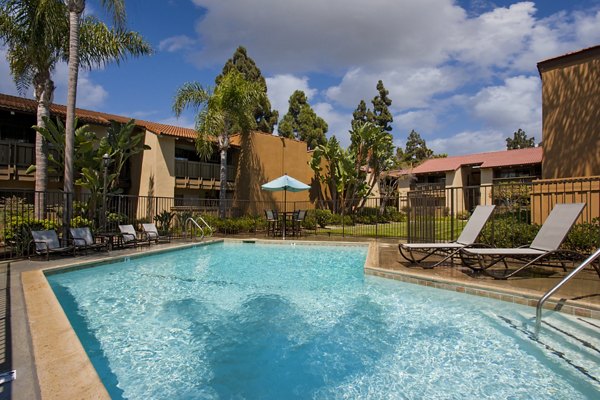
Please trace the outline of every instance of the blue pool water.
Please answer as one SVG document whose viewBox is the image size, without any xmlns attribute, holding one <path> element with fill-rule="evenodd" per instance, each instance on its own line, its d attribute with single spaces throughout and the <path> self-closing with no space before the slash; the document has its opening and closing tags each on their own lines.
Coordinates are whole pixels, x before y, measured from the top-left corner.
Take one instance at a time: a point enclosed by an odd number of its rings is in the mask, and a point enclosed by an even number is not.
<svg viewBox="0 0 600 400">
<path fill-rule="evenodd" d="M 598 354 L 578 351 L 581 344 L 547 334 L 542 343 L 534 341 L 528 331 L 533 309 L 488 299 L 366 276 L 362 273 L 367 247 L 352 247 L 219 243 L 51 275 L 47 277 L 92 361 L 113 398 L 142 399 L 416 399 L 427 398 L 454 399 L 575 399 L 598 398 Z M 571 322 L 565 315 L 549 315 L 551 323 L 562 326 Z M 570 352 L 556 351 L 556 346 L 566 347 Z"/>
</svg>

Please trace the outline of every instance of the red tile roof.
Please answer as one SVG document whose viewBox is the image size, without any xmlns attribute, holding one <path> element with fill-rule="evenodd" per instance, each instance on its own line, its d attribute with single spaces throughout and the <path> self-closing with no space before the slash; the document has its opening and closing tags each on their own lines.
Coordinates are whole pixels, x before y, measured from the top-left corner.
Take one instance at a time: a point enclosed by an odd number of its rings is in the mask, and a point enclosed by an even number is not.
<svg viewBox="0 0 600 400">
<path fill-rule="evenodd" d="M 461 166 L 476 165 L 485 168 L 503 167 L 534 164 L 541 163 L 542 159 L 542 147 L 531 148 L 482 153 L 473 154 L 443 158 L 429 159 L 418 166 L 411 169 L 395 171 L 393 175 L 418 174 L 425 174 L 458 170 Z"/>
<path fill-rule="evenodd" d="M 180 138 L 195 139 L 198 133 L 193 129 L 187 128 L 136 119 L 136 125 L 144 128 L 149 131 L 158 135 L 163 135 L 176 137 Z M 100 125 L 109 125 L 111 120 L 123 123 L 128 122 L 131 118 L 123 116 L 82 109 L 76 108 L 76 115 L 80 121 Z M 0 109 L 4 109 L 36 114 L 37 109 L 37 103 L 35 100 L 3 94 L 0 93 Z M 66 109 L 65 105 L 51 104 L 51 114 L 58 115 L 64 118 L 66 115 Z"/>
</svg>

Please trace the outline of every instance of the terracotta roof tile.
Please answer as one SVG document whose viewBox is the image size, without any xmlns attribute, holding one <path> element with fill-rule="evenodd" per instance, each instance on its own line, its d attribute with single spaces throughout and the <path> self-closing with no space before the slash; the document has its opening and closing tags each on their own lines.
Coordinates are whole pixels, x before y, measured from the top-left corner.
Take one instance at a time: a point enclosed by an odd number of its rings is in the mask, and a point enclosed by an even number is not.
<svg viewBox="0 0 600 400">
<path fill-rule="evenodd" d="M 196 131 L 193 129 L 164 124 L 136 119 L 136 125 L 144 128 L 158 135 L 163 135 L 191 139 L 196 138 Z M 109 125 L 111 119 L 112 120 L 123 123 L 128 122 L 131 118 L 123 116 L 76 108 L 76 116 L 83 122 L 101 125 Z M 0 109 L 15 110 L 35 114 L 37 109 L 37 104 L 36 100 L 2 94 L 0 92 Z M 66 117 L 66 109 L 65 105 L 51 104 L 51 113 L 62 117 Z"/>
<path fill-rule="evenodd" d="M 532 148 L 482 153 L 473 154 L 443 158 L 429 159 L 418 166 L 411 169 L 400 170 L 394 171 L 394 175 L 419 174 L 453 171 L 458 170 L 461 166 L 472 165 L 477 165 L 483 168 L 488 168 L 524 165 L 541 163 L 542 159 L 542 147 Z"/>
</svg>

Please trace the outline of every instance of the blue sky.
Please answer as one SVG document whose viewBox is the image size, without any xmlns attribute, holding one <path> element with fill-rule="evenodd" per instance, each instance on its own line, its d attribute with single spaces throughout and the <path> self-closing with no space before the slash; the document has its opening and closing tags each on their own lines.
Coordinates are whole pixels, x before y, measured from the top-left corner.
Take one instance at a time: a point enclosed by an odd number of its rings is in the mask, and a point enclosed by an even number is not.
<svg viewBox="0 0 600 400">
<path fill-rule="evenodd" d="M 410 129 L 415 129 L 435 151 L 452 155 L 504 149 L 506 138 L 519 128 L 541 141 L 541 83 L 536 67 L 539 61 L 600 44 L 600 0 L 563 1 L 551 0 L 528 2 L 473 0 L 284 0 L 179 0 L 157 1 L 127 0 L 128 27 L 143 34 L 155 50 L 155 55 L 80 73 L 78 107 L 182 126 L 193 127 L 193 115 L 190 111 L 177 120 L 170 109 L 176 88 L 189 80 L 211 85 L 225 62 L 240 44 L 245 46 L 267 80 L 269 98 L 282 117 L 287 111 L 287 100 L 295 89 L 305 90 L 313 109 L 329 123 L 328 137 L 334 134 L 346 145 L 349 141 L 348 131 L 353 112 L 361 98 L 369 102 L 376 94 L 376 83 L 380 78 L 390 93 L 395 145 L 403 146 Z M 4 50 L 0 47 L 0 92 L 17 94 L 9 76 Z M 57 87 L 55 102 L 65 104 L 67 68 L 62 64 L 57 67 L 54 78 Z M 87 0 L 87 12 L 105 18 L 99 2 Z"/>
</svg>

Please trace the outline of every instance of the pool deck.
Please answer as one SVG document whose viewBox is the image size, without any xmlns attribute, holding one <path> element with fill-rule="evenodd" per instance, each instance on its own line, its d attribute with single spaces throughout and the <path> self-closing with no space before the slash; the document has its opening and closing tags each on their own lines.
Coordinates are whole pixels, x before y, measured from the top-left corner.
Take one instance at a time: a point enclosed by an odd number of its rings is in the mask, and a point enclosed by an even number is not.
<svg viewBox="0 0 600 400">
<path fill-rule="evenodd" d="M 146 247 L 101 253 L 92 252 L 75 257 L 53 259 L 47 262 L 37 259 L 0 264 L 0 289 L 5 292 L 0 301 L 3 324 L 0 328 L 0 372 L 17 370 L 17 380 L 0 386 L 0 399 L 64 399 L 68 398 L 93 399 L 109 398 L 43 275 L 43 270 L 96 262 L 104 259 L 147 254 L 150 250 Z M 474 276 L 468 268 L 447 265 L 428 270 L 417 267 L 411 267 L 401 261 L 396 240 L 367 241 L 372 247 L 364 269 L 366 274 L 475 295 L 483 296 L 533 306 L 542 295 L 566 274 L 558 269 L 549 270 L 553 274 L 542 277 L 512 278 L 508 280 L 496 280 L 483 276 Z M 556 294 L 548 303 L 547 307 L 571 314 L 600 319 L 600 279 L 593 269 L 583 271 Z M 289 239 L 282 243 L 314 241 L 329 242 L 364 242 L 340 237 L 332 238 L 311 237 Z M 168 244 L 151 245 L 151 252 L 193 245 L 188 242 L 175 242 Z M 256 237 L 257 242 L 265 237 Z M 536 313 L 532 307 L 532 317 Z"/>
</svg>

